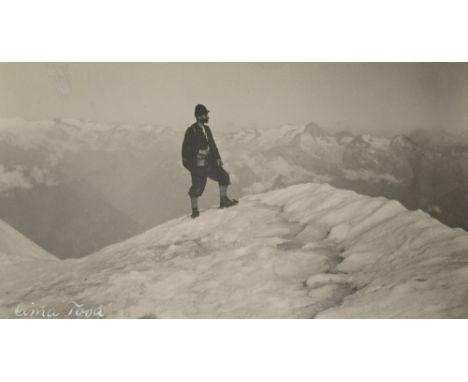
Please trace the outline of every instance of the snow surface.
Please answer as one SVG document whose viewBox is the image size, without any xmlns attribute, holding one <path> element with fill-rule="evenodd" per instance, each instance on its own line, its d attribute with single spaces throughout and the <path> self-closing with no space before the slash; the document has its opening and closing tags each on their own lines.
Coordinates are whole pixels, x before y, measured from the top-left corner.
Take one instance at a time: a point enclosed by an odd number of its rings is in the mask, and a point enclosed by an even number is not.
<svg viewBox="0 0 468 382">
<path fill-rule="evenodd" d="M 366 169 L 361 169 L 357 171 L 355 170 L 343 168 L 343 174 L 346 179 L 355 180 L 363 180 L 369 183 L 378 183 L 382 181 L 386 181 L 387 183 L 391 183 L 395 184 L 402 183 L 402 180 L 395 178 L 392 174 L 386 173 L 377 173 L 373 171 Z"/>
<path fill-rule="evenodd" d="M 264 193 L 242 197 L 238 206 L 221 210 L 215 207 L 201 211 L 201 217 L 193 220 L 187 216 L 174 219 L 130 239 L 107 247 L 85 258 L 50 262 L 39 261 L 26 269 L 15 266 L 4 267 L 0 280 L 0 290 L 8 292 L 0 294 L 0 317 L 12 317 L 17 303 L 49 307 L 71 300 L 94 306 L 102 304 L 105 316 L 110 318 L 143 317 L 174 318 L 232 318 L 423 317 L 468 317 L 468 233 L 460 229 L 451 229 L 421 211 L 408 211 L 399 202 L 380 197 L 368 197 L 351 191 L 336 189 L 325 183 L 306 183 Z"/>
<path fill-rule="evenodd" d="M 0 266 L 7 266 L 5 265 L 30 260 L 58 260 L 57 258 L 46 251 L 2 220 L 0 220 Z"/>
</svg>

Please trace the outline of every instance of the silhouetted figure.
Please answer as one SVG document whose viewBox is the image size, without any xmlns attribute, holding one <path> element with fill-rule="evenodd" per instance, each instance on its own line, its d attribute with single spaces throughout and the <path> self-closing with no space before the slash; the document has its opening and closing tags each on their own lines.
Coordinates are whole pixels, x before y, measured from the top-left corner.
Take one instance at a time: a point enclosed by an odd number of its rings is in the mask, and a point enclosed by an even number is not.
<svg viewBox="0 0 468 382">
<path fill-rule="evenodd" d="M 231 183 L 229 174 L 223 167 L 223 163 L 211 131 L 208 125 L 204 125 L 209 121 L 209 111 L 204 105 L 198 104 L 195 108 L 195 116 L 197 121 L 190 126 L 186 130 L 182 147 L 182 162 L 185 168 L 190 171 L 191 175 L 192 184 L 188 192 L 191 200 L 192 213 L 191 217 L 195 218 L 199 216 L 198 203 L 198 199 L 203 193 L 208 178 L 218 182 L 220 194 L 220 208 L 230 207 L 235 205 L 239 202 L 234 199 L 229 199 L 227 195 L 227 187 Z"/>
</svg>

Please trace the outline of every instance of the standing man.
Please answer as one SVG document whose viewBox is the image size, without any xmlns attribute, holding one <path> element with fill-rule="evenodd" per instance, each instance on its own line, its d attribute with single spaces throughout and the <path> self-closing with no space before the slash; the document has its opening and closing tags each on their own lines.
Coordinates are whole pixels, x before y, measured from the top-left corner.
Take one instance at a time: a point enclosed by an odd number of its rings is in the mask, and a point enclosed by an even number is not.
<svg viewBox="0 0 468 382">
<path fill-rule="evenodd" d="M 198 203 L 198 199 L 203 193 L 208 178 L 218 182 L 220 195 L 220 208 L 230 207 L 235 205 L 239 202 L 234 199 L 229 199 L 227 195 L 227 188 L 230 183 L 230 177 L 227 171 L 223 168 L 223 164 L 211 131 L 208 125 L 204 125 L 209 121 L 208 110 L 202 103 L 195 106 L 195 112 L 196 122 L 186 129 L 182 149 L 182 162 L 184 167 L 190 171 L 192 184 L 188 192 L 191 200 L 192 213 L 191 217 L 195 218 L 199 216 Z"/>
</svg>

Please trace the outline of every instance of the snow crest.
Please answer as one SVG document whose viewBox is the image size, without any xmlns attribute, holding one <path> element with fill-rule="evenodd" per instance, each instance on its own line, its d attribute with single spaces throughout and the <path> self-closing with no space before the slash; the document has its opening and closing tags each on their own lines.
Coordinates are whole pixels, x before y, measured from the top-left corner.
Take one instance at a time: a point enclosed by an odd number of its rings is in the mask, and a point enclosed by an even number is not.
<svg viewBox="0 0 468 382">
<path fill-rule="evenodd" d="M 221 210 L 215 207 L 200 211 L 202 216 L 193 220 L 186 216 L 174 219 L 130 239 L 107 247 L 85 258 L 52 262 L 46 266 L 28 268 L 28 284 L 21 284 L 14 273 L 0 280 L 0 288 L 9 292 L 0 296 L 0 317 L 11 317 L 18 302 L 48 306 L 72 299 L 91 305 L 103 304 L 104 313 L 108 318 L 147 317 L 172 318 L 228 318 L 427 317 L 468 317 L 468 234 L 460 229 L 451 229 L 421 211 L 408 211 L 399 202 L 381 197 L 368 197 L 349 191 L 337 189 L 325 183 L 304 183 L 265 193 L 242 197 L 238 206 Z"/>
</svg>

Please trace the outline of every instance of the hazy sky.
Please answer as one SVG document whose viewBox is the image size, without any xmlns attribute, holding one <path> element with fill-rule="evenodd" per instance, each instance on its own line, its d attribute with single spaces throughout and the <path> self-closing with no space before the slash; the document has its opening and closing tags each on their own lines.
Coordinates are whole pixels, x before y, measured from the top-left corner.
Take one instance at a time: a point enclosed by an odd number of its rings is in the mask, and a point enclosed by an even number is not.
<svg viewBox="0 0 468 382">
<path fill-rule="evenodd" d="M 31 63 L 1 63 L 0 68 L 0 117 L 20 116 L 30 119 L 47 119 L 57 117 L 81 118 L 95 121 L 153 123 L 184 127 L 193 122 L 193 110 L 196 103 L 204 103 L 211 111 L 210 125 L 214 128 L 231 128 L 239 126 L 252 126 L 265 127 L 286 123 L 303 124 L 313 121 L 326 128 L 334 130 L 367 131 L 384 135 L 416 128 L 454 128 L 467 127 L 468 94 L 468 64 L 445 63 L 81 63 L 59 64 Z"/>
</svg>

